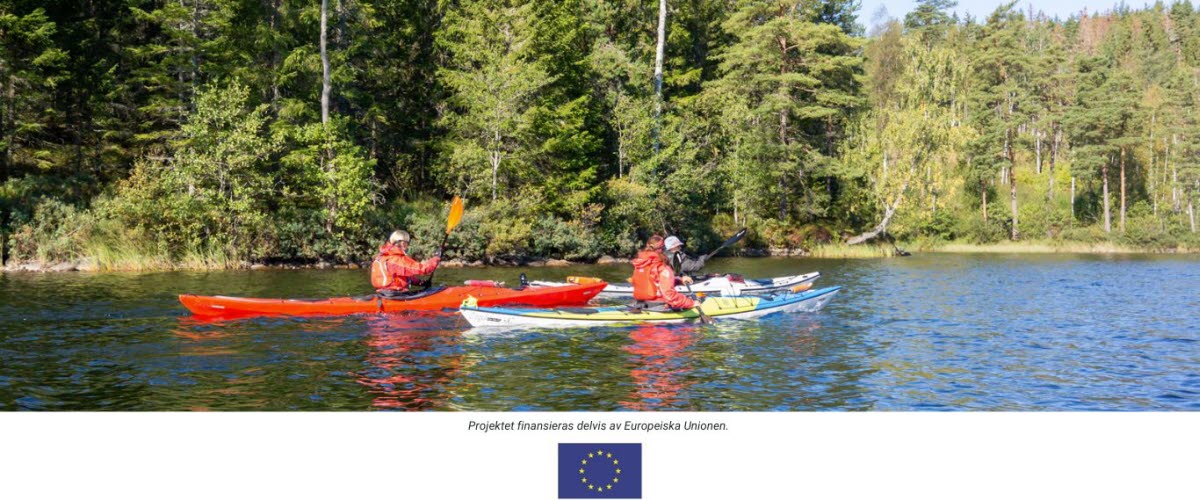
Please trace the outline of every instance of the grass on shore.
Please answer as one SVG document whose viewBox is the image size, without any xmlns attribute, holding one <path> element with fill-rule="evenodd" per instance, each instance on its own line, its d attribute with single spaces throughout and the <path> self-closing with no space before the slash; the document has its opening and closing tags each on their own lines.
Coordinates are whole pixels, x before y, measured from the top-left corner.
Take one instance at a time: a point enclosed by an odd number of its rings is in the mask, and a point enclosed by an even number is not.
<svg viewBox="0 0 1200 500">
<path fill-rule="evenodd" d="M 1176 253 L 1200 253 L 1200 248 L 1184 246 L 1169 248 L 1135 247 L 1111 242 L 1037 241 L 1002 242 L 987 244 L 978 244 L 962 242 L 945 242 L 912 241 L 898 242 L 895 246 L 885 243 L 864 244 L 851 246 L 840 243 L 833 243 L 817 245 L 807 250 L 803 257 L 853 259 L 891 257 L 896 256 L 896 247 L 911 252 L 968 253 L 1044 254 L 1053 253 L 1098 254 L 1153 254 Z"/>
<path fill-rule="evenodd" d="M 1030 241 L 1026 242 L 1002 242 L 990 244 L 975 244 L 959 242 L 952 242 L 923 246 L 919 250 L 929 252 L 962 253 L 1015 253 L 1024 254 L 1047 253 L 1115 254 L 1179 253 L 1196 253 L 1200 249 L 1183 246 L 1171 248 L 1134 247 L 1111 242 L 1044 241 Z"/>
<path fill-rule="evenodd" d="M 807 250 L 803 257 L 818 258 L 867 259 L 890 257 L 895 255 L 895 247 L 889 244 L 871 244 L 849 245 L 842 243 L 829 243 L 815 246 Z"/>
<path fill-rule="evenodd" d="M 228 269 L 239 267 L 239 263 L 231 259 L 223 252 L 212 249 L 203 249 L 190 251 L 178 259 L 173 259 L 166 253 L 132 243 L 102 242 L 97 241 L 87 246 L 84 252 L 85 260 L 90 262 L 97 271 L 132 271 Z"/>
</svg>

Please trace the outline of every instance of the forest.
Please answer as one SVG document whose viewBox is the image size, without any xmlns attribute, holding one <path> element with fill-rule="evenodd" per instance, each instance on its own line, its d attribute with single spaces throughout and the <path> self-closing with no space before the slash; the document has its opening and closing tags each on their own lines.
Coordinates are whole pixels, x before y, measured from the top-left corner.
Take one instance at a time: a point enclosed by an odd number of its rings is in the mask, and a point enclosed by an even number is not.
<svg viewBox="0 0 1200 500">
<path fill-rule="evenodd" d="M 694 251 L 709 249 L 741 227 L 748 227 L 747 249 L 805 249 L 900 244 L 918 249 L 948 243 L 1108 244 L 1155 251 L 1196 251 L 1200 246 L 1195 213 L 1200 194 L 1200 14 L 1188 0 L 1051 17 L 1016 1 L 979 16 L 958 14 L 953 0 L 923 0 L 901 19 L 861 12 L 856 0 L 309 0 L 0 0 L 0 239 L 4 262 L 88 262 L 97 269 L 240 267 L 253 263 L 351 263 L 369 260 L 392 228 L 414 232 L 414 254 L 426 256 L 444 236 L 448 200 L 457 194 L 467 200 L 466 216 L 450 237 L 450 257 L 494 263 L 545 257 L 588 262 L 604 255 L 629 257 L 650 234 L 678 234 Z"/>
</svg>

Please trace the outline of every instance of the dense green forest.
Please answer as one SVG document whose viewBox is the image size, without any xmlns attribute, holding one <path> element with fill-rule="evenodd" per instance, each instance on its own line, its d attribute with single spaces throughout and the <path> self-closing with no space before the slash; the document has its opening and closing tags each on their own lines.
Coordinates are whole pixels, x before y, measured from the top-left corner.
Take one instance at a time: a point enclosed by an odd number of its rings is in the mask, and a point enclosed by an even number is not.
<svg viewBox="0 0 1200 500">
<path fill-rule="evenodd" d="M 924 0 L 903 19 L 875 19 L 868 28 L 855 0 L 568 0 L 554 1 L 486 0 L 0 0 L 0 229 L 6 262 L 90 260 L 102 268 L 236 265 L 246 262 L 362 262 L 393 227 L 413 230 L 418 255 L 439 243 L 449 197 L 461 193 L 467 200 L 467 216 L 451 237 L 452 255 L 474 260 L 534 256 L 584 260 L 606 255 L 627 256 L 653 231 L 680 234 L 699 250 L 746 225 L 752 248 L 805 248 L 826 243 L 1056 241 L 1103 242 L 1158 249 L 1200 247 L 1194 212 L 1200 193 L 1200 13 L 1187 1 L 1054 19 L 1013 3 L 980 18 L 955 14 L 953 0 Z"/>
</svg>

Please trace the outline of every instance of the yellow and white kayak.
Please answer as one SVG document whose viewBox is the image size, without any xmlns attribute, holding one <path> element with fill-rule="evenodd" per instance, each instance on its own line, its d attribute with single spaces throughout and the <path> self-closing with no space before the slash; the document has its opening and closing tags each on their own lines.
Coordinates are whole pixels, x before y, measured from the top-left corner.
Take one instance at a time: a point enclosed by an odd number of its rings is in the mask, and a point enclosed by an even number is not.
<svg viewBox="0 0 1200 500">
<path fill-rule="evenodd" d="M 676 311 L 634 310 L 626 306 L 590 308 L 522 308 L 480 307 L 471 305 L 468 298 L 459 311 L 473 327 L 544 327 L 548 328 L 651 323 L 676 323 L 697 320 L 700 314 L 694 309 Z M 840 286 L 772 296 L 747 297 L 708 297 L 699 306 L 705 314 L 713 318 L 732 319 L 750 319 L 776 313 L 793 312 L 815 312 L 824 307 L 838 293 Z"/>
</svg>

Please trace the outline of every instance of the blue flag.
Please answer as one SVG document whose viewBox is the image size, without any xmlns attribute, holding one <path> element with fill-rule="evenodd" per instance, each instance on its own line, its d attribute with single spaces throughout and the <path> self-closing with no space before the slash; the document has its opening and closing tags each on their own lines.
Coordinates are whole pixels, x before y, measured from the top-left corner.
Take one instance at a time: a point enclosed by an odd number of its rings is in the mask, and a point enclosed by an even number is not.
<svg viewBox="0 0 1200 500">
<path fill-rule="evenodd" d="M 560 443 L 558 455 L 558 498 L 641 498 L 642 452 L 641 443 L 601 444 Z"/>
</svg>

